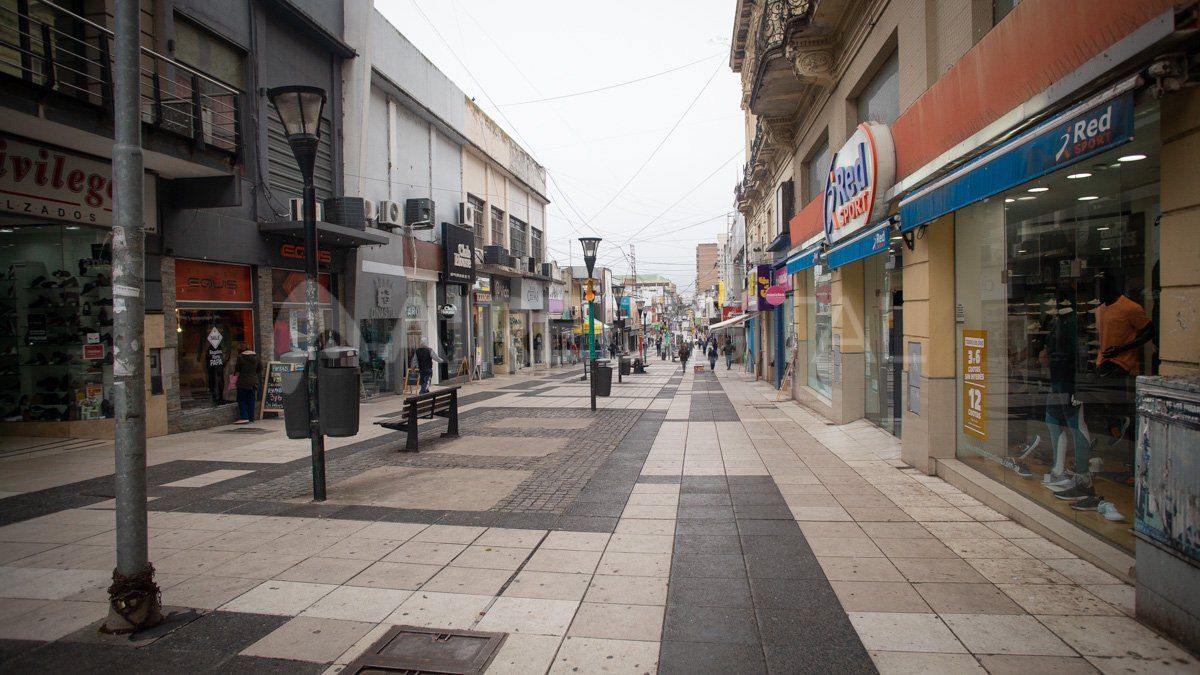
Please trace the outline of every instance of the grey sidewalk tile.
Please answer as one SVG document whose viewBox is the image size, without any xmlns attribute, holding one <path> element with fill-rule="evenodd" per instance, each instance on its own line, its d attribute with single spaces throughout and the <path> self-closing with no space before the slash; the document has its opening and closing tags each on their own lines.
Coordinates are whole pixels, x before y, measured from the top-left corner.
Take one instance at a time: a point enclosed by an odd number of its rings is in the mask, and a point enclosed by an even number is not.
<svg viewBox="0 0 1200 675">
<path fill-rule="evenodd" d="M 741 554 L 689 554 L 687 555 L 676 555 L 671 562 L 671 577 L 691 577 L 745 578 L 747 574 L 744 560 Z"/>
<path fill-rule="evenodd" d="M 708 607 L 715 606 L 748 608 L 754 606 L 750 585 L 745 578 L 693 578 L 676 576 L 671 578 L 667 599 L 668 605 L 685 605 L 699 607 Z"/>
<path fill-rule="evenodd" d="M 662 675 L 727 675 L 734 672 L 740 675 L 763 675 L 767 672 L 762 650 L 758 645 L 743 645 L 676 641 L 666 639 L 661 646 L 658 673 Z"/>
<path fill-rule="evenodd" d="M 677 534 L 675 538 L 675 551 L 681 554 L 742 554 L 741 540 L 735 535 L 685 534 Z"/>
<path fill-rule="evenodd" d="M 735 520 L 689 519 L 677 521 L 675 531 L 677 536 L 690 534 L 711 535 L 736 535 L 740 532 Z"/>
<path fill-rule="evenodd" d="M 721 607 L 707 607 L 701 608 L 683 605 L 668 605 L 663 630 L 663 641 L 740 644 L 758 646 L 759 642 L 758 629 L 753 610 L 745 608 Z"/>
</svg>

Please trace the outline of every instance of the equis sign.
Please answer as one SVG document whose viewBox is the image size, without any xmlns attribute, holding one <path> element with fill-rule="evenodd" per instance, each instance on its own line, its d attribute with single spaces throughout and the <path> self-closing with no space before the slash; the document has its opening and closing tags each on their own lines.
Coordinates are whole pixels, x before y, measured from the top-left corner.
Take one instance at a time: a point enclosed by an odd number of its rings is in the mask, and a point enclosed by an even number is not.
<svg viewBox="0 0 1200 675">
<path fill-rule="evenodd" d="M 823 222 L 826 241 L 833 244 L 885 216 L 887 205 L 879 198 L 895 181 L 895 154 L 890 129 L 885 125 L 867 121 L 858 126 L 848 140 L 831 159 L 824 194 Z"/>
</svg>

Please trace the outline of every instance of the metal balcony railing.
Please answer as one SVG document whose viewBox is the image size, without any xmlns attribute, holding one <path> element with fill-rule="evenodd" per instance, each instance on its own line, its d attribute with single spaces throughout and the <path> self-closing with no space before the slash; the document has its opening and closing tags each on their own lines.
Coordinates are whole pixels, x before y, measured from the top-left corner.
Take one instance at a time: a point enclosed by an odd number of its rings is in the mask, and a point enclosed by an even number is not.
<svg viewBox="0 0 1200 675">
<path fill-rule="evenodd" d="M 27 3 L 0 4 L 0 75 L 18 78 L 29 84 L 73 98 L 107 111 L 112 111 L 113 32 L 47 0 L 28 0 Z M 142 47 L 140 92 L 142 121 L 157 128 L 230 153 L 237 153 L 241 143 L 241 131 L 238 111 L 241 92 L 175 60 Z"/>
<path fill-rule="evenodd" d="M 758 59 L 765 58 L 768 51 L 782 47 L 787 37 L 788 28 L 793 21 L 804 20 L 808 18 L 813 5 L 813 0 L 767 0 L 761 15 L 755 41 L 755 52 Z"/>
</svg>

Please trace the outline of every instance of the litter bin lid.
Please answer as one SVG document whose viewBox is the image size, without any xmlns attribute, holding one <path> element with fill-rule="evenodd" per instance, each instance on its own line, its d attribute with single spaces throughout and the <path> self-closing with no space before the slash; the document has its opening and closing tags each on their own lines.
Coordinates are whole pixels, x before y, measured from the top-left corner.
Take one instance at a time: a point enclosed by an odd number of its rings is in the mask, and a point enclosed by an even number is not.
<svg viewBox="0 0 1200 675">
<path fill-rule="evenodd" d="M 319 357 L 323 359 L 352 359 L 358 357 L 358 349 L 346 346 L 333 346 L 319 351 Z"/>
</svg>

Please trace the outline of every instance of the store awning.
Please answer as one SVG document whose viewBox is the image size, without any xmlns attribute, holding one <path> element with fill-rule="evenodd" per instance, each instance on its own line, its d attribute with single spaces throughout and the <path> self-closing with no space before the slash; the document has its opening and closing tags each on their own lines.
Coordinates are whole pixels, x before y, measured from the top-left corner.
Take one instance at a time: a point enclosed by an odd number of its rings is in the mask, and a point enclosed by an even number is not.
<svg viewBox="0 0 1200 675">
<path fill-rule="evenodd" d="M 824 257 L 829 268 L 834 269 L 888 250 L 890 246 L 890 236 L 893 222 L 889 219 L 869 229 L 864 233 L 830 249 Z"/>
<path fill-rule="evenodd" d="M 585 334 L 587 331 L 587 323 L 585 321 L 573 327 L 573 333 L 577 335 Z M 608 327 L 598 320 L 593 320 L 596 333 L 600 333 Z"/>
<path fill-rule="evenodd" d="M 738 327 L 750 316 L 746 314 L 742 314 L 709 326 L 708 329 L 709 332 L 732 328 Z"/>
<path fill-rule="evenodd" d="M 353 248 L 361 246 L 380 245 L 385 245 L 390 241 L 386 236 L 369 231 L 317 221 L 318 246 L 329 248 Z M 281 222 L 259 222 L 259 229 L 262 234 L 300 239 L 304 237 L 304 221 L 283 221 Z"/>
<path fill-rule="evenodd" d="M 815 265 L 819 254 L 819 247 L 815 246 L 800 252 L 788 259 L 787 264 L 787 272 L 789 275 L 807 270 Z"/>
</svg>

